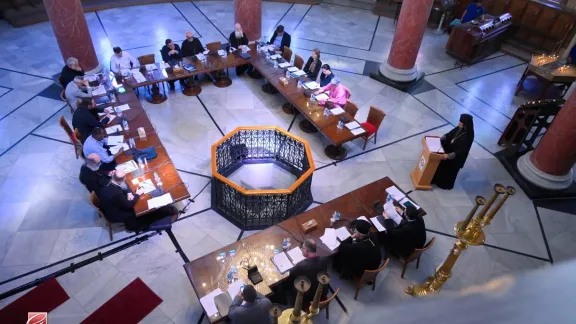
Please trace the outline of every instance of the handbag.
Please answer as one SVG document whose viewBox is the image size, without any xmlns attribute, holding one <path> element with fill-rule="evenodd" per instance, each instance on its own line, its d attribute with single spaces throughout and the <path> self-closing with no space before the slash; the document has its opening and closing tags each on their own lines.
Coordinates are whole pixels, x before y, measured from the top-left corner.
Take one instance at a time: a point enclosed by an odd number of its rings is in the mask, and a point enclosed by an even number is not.
<svg viewBox="0 0 576 324">
<path fill-rule="evenodd" d="M 134 161 L 138 162 L 138 159 L 144 159 L 144 158 L 149 161 L 157 157 L 157 154 L 154 147 L 148 147 L 148 148 L 137 150 L 139 149 L 134 149 L 133 156 Z"/>
</svg>

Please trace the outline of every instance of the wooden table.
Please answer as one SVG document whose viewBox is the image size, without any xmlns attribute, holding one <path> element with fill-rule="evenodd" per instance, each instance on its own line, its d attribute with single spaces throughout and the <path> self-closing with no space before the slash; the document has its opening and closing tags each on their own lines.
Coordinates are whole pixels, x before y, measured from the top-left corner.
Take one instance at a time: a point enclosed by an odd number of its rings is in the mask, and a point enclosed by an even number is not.
<svg viewBox="0 0 576 324">
<path fill-rule="evenodd" d="M 321 256 L 329 256 L 335 253 L 322 243 L 320 239 L 326 228 L 330 227 L 330 219 L 335 211 L 340 211 L 341 219 L 334 227 L 346 226 L 350 221 L 362 216 L 369 218 L 376 216 L 377 212 L 372 208 L 372 204 L 377 200 L 384 202 L 387 195 L 385 189 L 396 184 L 389 178 L 385 177 L 321 205 L 248 237 L 185 264 L 184 268 L 198 298 L 202 298 L 215 289 L 220 288 L 224 293 L 228 286 L 226 278 L 224 274 L 228 272 L 227 264 L 216 259 L 221 252 L 227 253 L 231 250 L 236 250 L 238 254 L 243 250 L 252 247 L 264 247 L 272 245 L 280 249 L 284 238 L 291 238 L 293 247 L 299 243 L 294 240 L 303 241 L 307 239 L 315 239 L 318 245 L 317 253 Z M 282 282 L 287 278 L 288 274 L 280 275 L 273 265 L 271 270 L 267 271 L 263 277 L 265 281 L 260 283 L 255 288 L 265 295 L 271 294 L 271 288 Z M 305 234 L 301 230 L 301 225 L 313 219 L 319 224 L 317 228 Z M 212 324 L 224 319 L 218 314 L 208 318 Z M 419 209 L 419 216 L 427 215 L 423 209 Z M 239 278 L 249 283 L 241 272 Z M 373 225 L 371 231 L 377 231 Z"/>
<path fill-rule="evenodd" d="M 201 93 L 201 87 L 192 79 L 198 75 L 223 70 L 227 71 L 228 68 L 242 65 L 250 63 L 250 59 L 245 59 L 238 55 L 233 53 L 229 53 L 224 57 L 211 53 L 206 56 L 206 62 L 199 60 L 194 56 L 190 57 L 185 57 L 180 61 L 184 64 L 191 64 L 197 69 L 192 72 L 183 69 L 179 72 L 175 72 L 173 68 L 163 68 L 163 64 L 159 63 L 154 63 L 158 69 L 148 72 L 145 66 L 141 66 L 140 71 L 147 80 L 144 82 L 137 82 L 133 75 L 123 79 L 124 83 L 133 88 L 148 86 L 152 86 L 151 95 L 147 96 L 147 100 L 152 103 L 160 103 L 166 100 L 165 94 L 160 93 L 157 83 L 186 79 L 188 79 L 182 91 L 183 94 L 189 96 L 195 96 Z M 222 75 L 221 77 L 212 79 L 216 86 L 222 87 L 229 86 L 232 82 L 227 75 Z"/>
<path fill-rule="evenodd" d="M 345 127 L 338 129 L 338 122 L 342 116 L 351 121 L 355 120 L 348 112 L 338 116 L 331 115 L 327 117 L 323 116 L 324 106 L 311 105 L 309 99 L 311 91 L 303 88 L 298 91 L 298 79 L 292 77 L 287 85 L 283 85 L 280 81 L 281 77 L 285 76 L 286 70 L 279 68 L 274 68 L 273 64 L 268 63 L 265 54 L 261 52 L 256 57 L 256 45 L 252 43 L 251 48 L 252 61 L 251 64 L 258 72 L 266 78 L 270 85 L 277 89 L 294 108 L 298 110 L 306 119 L 332 143 L 325 148 L 325 154 L 333 160 L 340 160 L 346 158 L 347 152 L 342 144 L 363 136 L 363 134 L 354 135 L 350 130 Z"/>
<path fill-rule="evenodd" d="M 576 67 L 572 65 L 565 65 L 559 62 L 559 56 L 539 55 L 532 55 L 531 61 L 524 72 L 516 87 L 515 96 L 521 91 L 524 90 L 524 83 L 529 76 L 534 76 L 544 85 L 539 94 L 537 100 L 546 99 L 558 99 L 556 98 L 545 98 L 546 93 L 553 84 L 559 84 L 564 88 L 558 98 L 562 98 L 576 79 Z"/>
<path fill-rule="evenodd" d="M 189 198 L 190 195 L 175 166 L 172 162 L 155 129 L 141 103 L 131 89 L 126 89 L 126 93 L 118 94 L 117 97 L 116 106 L 128 104 L 130 109 L 123 112 L 123 117 L 128 121 L 129 131 L 123 131 L 119 134 L 124 135 L 125 143 L 130 138 L 134 138 L 137 149 L 142 149 L 154 146 L 158 157 L 148 161 L 148 166 L 142 176 L 137 177 L 139 182 L 150 179 L 154 182 L 154 172 L 157 172 L 162 181 L 164 191 L 170 193 L 175 203 L 176 202 Z M 134 208 L 137 217 L 144 215 L 155 209 L 149 209 L 147 201 L 152 198 L 150 194 L 145 194 L 140 197 Z M 137 186 L 131 182 L 134 178 L 133 173 L 126 174 L 126 181 L 132 190 L 136 192 Z M 121 154 L 114 160 L 119 164 L 131 160 L 132 156 Z M 137 128 L 144 127 L 146 134 L 146 138 L 139 138 Z M 121 124 L 121 118 L 116 117 L 107 127 L 115 125 Z M 114 80 L 115 87 L 119 87 L 118 86 Z"/>
</svg>

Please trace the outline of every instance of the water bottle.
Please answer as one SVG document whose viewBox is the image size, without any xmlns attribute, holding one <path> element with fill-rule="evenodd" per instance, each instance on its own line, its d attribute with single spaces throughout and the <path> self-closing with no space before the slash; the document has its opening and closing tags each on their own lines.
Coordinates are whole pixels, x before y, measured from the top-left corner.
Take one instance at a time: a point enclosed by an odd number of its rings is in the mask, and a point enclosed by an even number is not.
<svg viewBox="0 0 576 324">
<path fill-rule="evenodd" d="M 298 80 L 297 88 L 299 92 L 300 91 L 302 87 L 302 81 L 300 80 Z"/>
<path fill-rule="evenodd" d="M 137 160 L 139 168 L 142 170 L 144 169 L 144 164 L 142 160 L 143 159 L 139 157 Z"/>
<path fill-rule="evenodd" d="M 134 138 L 130 138 L 129 140 L 129 144 L 131 148 L 135 148 L 135 142 Z"/>
<path fill-rule="evenodd" d="M 270 54 L 267 50 L 266 52 L 266 56 L 267 62 L 270 62 Z"/>
<path fill-rule="evenodd" d="M 154 178 L 157 185 L 160 181 L 160 180 L 159 176 L 157 172 L 154 172 Z"/>
<path fill-rule="evenodd" d="M 337 130 L 339 134 L 342 131 L 344 124 L 342 121 L 339 121 L 337 126 Z"/>
<path fill-rule="evenodd" d="M 122 116 L 122 112 L 120 108 L 119 107 L 115 107 L 114 109 L 118 117 L 121 118 Z"/>
<path fill-rule="evenodd" d="M 261 50 L 260 45 L 261 44 L 257 43 L 257 54 L 260 53 Z"/>
<path fill-rule="evenodd" d="M 122 125 L 125 131 L 128 131 L 129 130 L 129 126 L 127 120 L 123 119 L 122 121 Z"/>
<path fill-rule="evenodd" d="M 389 201 L 393 200 L 393 197 L 389 194 L 388 193 L 386 200 L 386 202 L 390 202 Z"/>
<path fill-rule="evenodd" d="M 274 60 L 274 68 L 277 69 L 278 69 L 278 61 L 276 60 Z"/>
<path fill-rule="evenodd" d="M 324 119 L 327 119 L 329 117 L 330 113 L 328 108 L 326 106 L 324 109 Z"/>
<path fill-rule="evenodd" d="M 288 242 L 286 238 L 283 240 L 282 246 L 283 250 L 286 250 L 288 247 Z"/>
<path fill-rule="evenodd" d="M 290 248 L 291 244 L 290 238 L 285 239 L 287 240 L 287 245 L 286 249 Z"/>
<path fill-rule="evenodd" d="M 335 221 L 339 221 L 340 219 L 340 213 L 337 211 L 335 211 L 333 215 L 333 217 Z"/>
<path fill-rule="evenodd" d="M 289 80 L 290 80 L 290 73 L 287 69 L 286 71 L 286 79 Z"/>
</svg>

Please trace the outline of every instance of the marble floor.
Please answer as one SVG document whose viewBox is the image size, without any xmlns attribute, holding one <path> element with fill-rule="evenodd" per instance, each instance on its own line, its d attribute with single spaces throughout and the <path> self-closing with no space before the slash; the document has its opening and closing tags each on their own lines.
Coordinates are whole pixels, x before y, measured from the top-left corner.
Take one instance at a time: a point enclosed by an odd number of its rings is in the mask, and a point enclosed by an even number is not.
<svg viewBox="0 0 576 324">
<path fill-rule="evenodd" d="M 417 61 L 419 68 L 427 74 L 422 85 L 410 93 L 401 92 L 367 77 L 386 59 L 394 33 L 393 20 L 371 14 L 372 0 L 329 0 L 317 6 L 272 2 L 263 2 L 262 34 L 270 36 L 275 26 L 282 24 L 291 35 L 293 52 L 307 59 L 314 47 L 322 50 L 322 57 L 351 90 L 353 100 L 360 108 L 356 119 L 365 121 L 371 104 L 387 112 L 376 145 L 370 142 L 364 152 L 361 139 L 347 144 L 348 159 L 335 164 L 324 155 L 325 139 L 319 134 L 305 134 L 297 127 L 302 117 L 282 113 L 283 97 L 261 92 L 262 80 L 233 76 L 233 85 L 222 90 L 206 82 L 199 97 L 185 97 L 178 90 L 169 94 L 168 100 L 158 106 L 142 101 L 194 200 L 185 211 L 188 216 L 174 225 L 173 231 L 189 260 L 199 257 L 256 232 L 243 232 L 210 209 L 210 146 L 237 126 L 272 125 L 281 127 L 309 141 L 316 167 L 311 188 L 316 206 L 387 175 L 406 191 L 414 190 L 409 174 L 420 152 L 422 134 L 441 135 L 455 126 L 461 113 L 473 114 L 477 138 L 453 190 L 413 191 L 410 196 L 428 212 L 425 218 L 429 238 L 436 237 L 436 244 L 423 256 L 419 270 L 411 264 L 404 279 L 400 279 L 401 265 L 394 259 L 380 276 L 375 292 L 365 289 L 354 302 L 352 284 L 335 279 L 332 286 L 341 288 L 340 297 L 350 312 L 356 314 L 410 300 L 402 291 L 407 285 L 424 280 L 444 259 L 454 241 L 452 227 L 470 211 L 475 195 L 490 196 L 494 183 L 519 187 L 493 154 L 502 149 L 495 143 L 519 104 L 531 99 L 525 94 L 515 97 L 513 91 L 526 63 L 500 52 L 477 64 L 459 69 L 443 49 L 448 38 L 427 29 Z M 89 204 L 87 192 L 76 179 L 81 164 L 56 120 L 63 115 L 70 123 L 71 115 L 59 97 L 60 90 L 51 77 L 62 68 L 62 59 L 49 22 L 16 29 L 0 20 L 0 42 L 5 45 L 0 53 L 0 282 L 110 243 L 106 229 Z M 49 315 L 52 323 L 78 323 L 138 276 L 164 300 L 143 322 L 148 323 L 197 323 L 203 310 L 182 268 L 182 260 L 166 235 L 156 235 L 148 240 L 58 279 L 71 298 Z M 576 257 L 576 222 L 573 209 L 562 208 L 560 202 L 531 201 L 521 190 L 507 202 L 487 230 L 486 246 L 468 248 L 459 261 L 444 290 L 453 291 L 503 275 L 544 267 Z M 100 63 L 108 65 L 113 46 L 120 46 L 135 56 L 157 52 L 167 37 L 180 41 L 189 29 L 205 42 L 224 41 L 233 29 L 233 6 L 231 0 L 167 3 L 107 10 L 85 14 Z M 91 252 L 66 262 L 0 285 L 1 293 L 95 254 Z M 331 322 L 348 323 L 349 318 L 336 303 L 331 306 Z M 131 236 L 121 230 L 114 232 L 115 242 Z M 2 308 L 22 293 L 0 301 Z"/>
</svg>

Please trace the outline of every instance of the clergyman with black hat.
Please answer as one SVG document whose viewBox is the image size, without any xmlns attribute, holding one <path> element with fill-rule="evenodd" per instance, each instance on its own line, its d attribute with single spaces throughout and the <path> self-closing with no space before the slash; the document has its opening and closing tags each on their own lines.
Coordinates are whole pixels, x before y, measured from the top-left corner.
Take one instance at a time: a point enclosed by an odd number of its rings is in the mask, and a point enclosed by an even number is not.
<svg viewBox="0 0 576 324">
<path fill-rule="evenodd" d="M 404 218 L 397 227 L 391 217 L 385 211 L 383 212 L 384 222 L 384 226 L 386 230 L 379 233 L 379 242 L 384 245 L 387 250 L 396 255 L 407 258 L 415 249 L 424 247 L 426 240 L 425 224 L 423 218 L 419 216 L 415 206 L 409 206 L 405 208 Z"/>
<path fill-rule="evenodd" d="M 380 247 L 375 233 L 370 233 L 371 224 L 364 220 L 355 220 L 349 225 L 354 232 L 352 236 L 342 242 L 338 249 L 333 261 L 333 268 L 345 279 L 350 279 L 361 276 L 365 270 L 375 270 L 379 268 L 381 261 L 381 256 Z"/>
<path fill-rule="evenodd" d="M 272 322 L 269 314 L 269 310 L 271 306 L 270 300 L 259 293 L 255 289 L 252 285 L 245 285 L 238 293 L 234 299 L 230 307 L 228 315 L 232 324 L 239 323 L 237 324 L 249 323 L 268 324 Z"/>
</svg>

